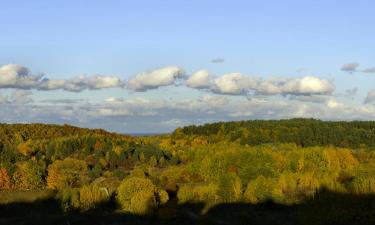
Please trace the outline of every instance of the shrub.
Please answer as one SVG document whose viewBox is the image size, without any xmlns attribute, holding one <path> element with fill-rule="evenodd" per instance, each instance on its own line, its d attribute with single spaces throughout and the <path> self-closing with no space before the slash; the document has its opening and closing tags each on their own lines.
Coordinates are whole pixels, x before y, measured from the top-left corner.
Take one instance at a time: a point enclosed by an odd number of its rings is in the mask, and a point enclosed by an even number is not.
<svg viewBox="0 0 375 225">
<path fill-rule="evenodd" d="M 194 186 L 192 185 L 185 185 L 181 187 L 178 191 L 177 195 L 179 203 L 194 202 L 201 202 L 216 203 L 220 201 L 220 197 L 218 195 L 218 187 L 216 184 L 210 183 L 211 184 Z"/>
<path fill-rule="evenodd" d="M 371 194 L 375 193 L 375 178 L 371 177 L 356 177 L 351 183 L 349 186 L 349 190 L 353 193 L 358 194 Z"/>
<path fill-rule="evenodd" d="M 60 200 L 61 207 L 63 210 L 64 211 L 70 211 L 76 209 L 78 209 L 80 206 L 79 194 L 79 190 L 71 188 L 63 188 L 65 189 L 60 189 L 60 191 L 58 195 L 58 199 Z"/>
<path fill-rule="evenodd" d="M 225 174 L 219 177 L 218 186 L 218 193 L 221 198 L 224 202 L 233 202 L 237 201 L 241 199 L 242 191 L 242 187 L 241 180 L 236 174 L 230 173 L 229 174 Z"/>
<path fill-rule="evenodd" d="M 88 210 L 94 208 L 99 204 L 109 200 L 109 194 L 106 188 L 102 188 L 96 185 L 86 185 L 79 189 L 79 194 L 80 208 L 84 210 Z"/>
</svg>

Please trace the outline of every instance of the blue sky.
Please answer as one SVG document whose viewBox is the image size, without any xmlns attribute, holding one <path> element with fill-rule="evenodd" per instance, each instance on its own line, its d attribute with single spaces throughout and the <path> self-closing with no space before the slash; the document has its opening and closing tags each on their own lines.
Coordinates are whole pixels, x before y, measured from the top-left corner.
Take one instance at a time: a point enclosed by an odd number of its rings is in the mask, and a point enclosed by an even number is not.
<svg viewBox="0 0 375 225">
<path fill-rule="evenodd" d="M 0 67 L 12 64 L 20 66 L 0 70 L 0 92 L 1 122 L 32 122 L 65 123 L 89 127 L 100 127 L 121 132 L 164 132 L 186 124 L 216 121 L 260 118 L 315 117 L 325 119 L 372 119 L 375 82 L 375 58 L 374 1 L 235 1 L 173 1 L 169 0 L 151 1 L 16 1 L 1 1 L 0 26 Z M 203 69 L 209 71 L 210 84 L 203 88 L 187 84 L 188 80 L 195 72 Z M 43 72 L 44 76 L 31 85 L 21 85 L 19 81 L 4 78 L 16 74 L 15 80 L 22 77 L 20 67 L 28 69 L 27 76 L 32 77 Z M 142 73 L 147 76 L 137 80 L 138 89 L 128 82 Z M 61 81 L 59 85 L 43 84 L 42 78 Z M 164 76 L 173 79 L 166 82 L 159 79 Z M 270 91 L 270 84 L 277 86 L 277 91 Z M 233 74 L 223 79 L 219 80 L 224 74 Z M 351 69 L 341 70 L 346 65 Z M 302 79 L 307 76 L 315 79 Z"/>
</svg>

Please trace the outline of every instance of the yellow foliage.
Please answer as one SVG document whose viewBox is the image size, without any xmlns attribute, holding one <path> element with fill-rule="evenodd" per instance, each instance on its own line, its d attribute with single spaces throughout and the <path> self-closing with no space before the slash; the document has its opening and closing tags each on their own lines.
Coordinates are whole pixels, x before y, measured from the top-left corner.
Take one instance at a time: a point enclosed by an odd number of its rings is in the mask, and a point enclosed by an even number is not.
<svg viewBox="0 0 375 225">
<path fill-rule="evenodd" d="M 31 147 L 30 147 L 28 142 L 23 142 L 25 143 L 21 143 L 17 146 L 19 147 L 17 148 L 20 153 L 26 156 L 28 156 L 32 151 Z"/>
<path fill-rule="evenodd" d="M 107 189 L 106 188 L 102 188 L 96 185 L 84 185 L 79 191 L 80 207 L 85 210 L 91 209 L 96 207 L 96 205 L 104 202 L 108 200 L 109 198 L 109 194 Z"/>
<path fill-rule="evenodd" d="M 124 149 L 119 146 L 115 146 L 114 148 L 113 146 L 113 151 L 115 152 L 117 156 L 120 156 L 124 150 L 122 150 Z"/>
<path fill-rule="evenodd" d="M 68 187 L 78 187 L 87 182 L 88 181 L 87 168 L 85 161 L 69 158 L 62 160 L 58 160 L 51 164 L 48 168 L 47 187 L 53 189 L 60 189 Z"/>
<path fill-rule="evenodd" d="M 179 203 L 196 202 L 207 202 L 212 203 L 219 202 L 220 198 L 218 194 L 218 187 L 216 184 L 210 183 L 211 184 L 201 185 L 187 184 L 181 187 L 178 191 L 177 195 L 178 197 Z"/>
<path fill-rule="evenodd" d="M 249 202 L 254 203 L 262 202 L 269 199 L 272 199 L 274 193 L 277 193 L 274 191 L 275 187 L 275 181 L 269 178 L 265 178 L 264 176 L 259 176 L 254 180 L 249 182 L 245 191 L 244 196 L 245 201 Z"/>
<path fill-rule="evenodd" d="M 164 191 L 154 185 L 151 180 L 146 178 L 132 177 L 126 179 L 122 182 L 118 188 L 117 193 L 117 198 L 123 210 L 133 213 L 138 214 L 147 214 L 153 210 L 157 206 L 164 203 L 168 200 L 168 194 Z"/>
</svg>

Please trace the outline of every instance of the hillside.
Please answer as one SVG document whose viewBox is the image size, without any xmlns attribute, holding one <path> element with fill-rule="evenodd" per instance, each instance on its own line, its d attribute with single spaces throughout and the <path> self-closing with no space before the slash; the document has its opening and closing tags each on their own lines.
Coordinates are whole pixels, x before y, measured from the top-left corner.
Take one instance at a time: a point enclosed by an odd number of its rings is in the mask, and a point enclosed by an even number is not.
<svg viewBox="0 0 375 225">
<path fill-rule="evenodd" d="M 0 224 L 23 224 L 26 219 L 30 224 L 57 223 L 68 219 L 81 224 L 93 224 L 92 218 L 111 224 L 132 220 L 135 224 L 148 224 L 156 220 L 164 224 L 191 224 L 198 223 L 221 224 L 232 216 L 239 220 L 230 219 L 231 224 L 240 224 L 244 221 L 253 221 L 256 225 L 266 220 L 271 224 L 310 224 L 324 224 L 337 220 L 342 224 L 367 224 L 375 218 L 362 208 L 374 208 L 373 202 L 375 191 L 375 154 L 372 148 L 375 141 L 373 137 L 375 122 L 327 122 L 316 120 L 295 119 L 289 120 L 228 122 L 178 128 L 171 135 L 133 137 L 92 129 L 84 129 L 66 125 L 24 124 L 0 124 L 0 197 L 0 210 L 7 213 L 0 216 Z M 50 212 L 47 220 L 31 219 L 46 217 L 46 211 Z M 348 199 L 354 203 L 349 205 L 342 203 Z M 34 209 L 30 215 L 26 213 L 30 207 Z M 267 211 L 271 216 L 263 219 Z M 229 217 L 222 217 L 226 211 Z"/>
<path fill-rule="evenodd" d="M 204 138 L 210 143 L 215 143 L 223 141 L 232 142 L 236 142 L 253 146 L 266 143 L 294 143 L 302 147 L 311 146 L 326 146 L 331 145 L 341 147 L 357 148 L 363 145 L 370 147 L 375 147 L 375 121 L 324 121 L 313 119 L 290 119 L 288 120 L 260 120 L 232 122 L 221 122 L 196 126 L 187 126 L 176 130 L 173 135 L 176 139 L 197 136 Z"/>
</svg>

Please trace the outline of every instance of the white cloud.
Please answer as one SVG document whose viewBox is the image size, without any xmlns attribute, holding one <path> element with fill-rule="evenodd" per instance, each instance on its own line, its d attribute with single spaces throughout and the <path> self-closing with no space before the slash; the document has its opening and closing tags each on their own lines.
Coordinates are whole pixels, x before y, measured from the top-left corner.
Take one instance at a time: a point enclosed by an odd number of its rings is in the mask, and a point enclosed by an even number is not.
<svg viewBox="0 0 375 225">
<path fill-rule="evenodd" d="M 0 88 L 10 88 L 29 89 L 34 88 L 38 85 L 40 78 L 41 80 L 42 75 L 32 75 L 30 71 L 25 67 L 20 65 L 12 64 L 7 64 L 9 65 L 4 65 L 0 67 Z"/>
<path fill-rule="evenodd" d="M 177 78 L 181 78 L 184 74 L 184 70 L 182 68 L 175 66 L 169 66 L 164 68 L 156 69 L 151 71 L 138 74 L 132 78 L 128 81 L 127 85 L 131 90 L 141 92 L 146 91 L 150 89 L 156 89 L 162 86 L 174 85 Z"/>
<path fill-rule="evenodd" d="M 230 73 L 222 75 L 214 80 L 214 84 L 213 91 L 217 93 L 223 94 L 238 95 L 245 94 L 251 89 L 255 88 L 257 84 L 256 80 L 250 77 L 245 76 L 240 73 Z"/>
<path fill-rule="evenodd" d="M 98 75 L 88 76 L 78 76 L 71 79 L 53 79 L 43 78 L 43 74 L 37 75 L 33 75 L 28 68 L 20 65 L 14 64 L 9 64 L 0 67 L 0 88 L 30 89 L 47 90 L 55 90 L 60 89 L 68 91 L 79 92 L 87 89 L 94 90 L 99 89 L 119 87 L 123 87 L 124 84 L 119 77 L 115 76 Z"/>
<path fill-rule="evenodd" d="M 332 93 L 335 89 L 335 87 L 330 81 L 310 76 L 306 76 L 302 78 L 300 78 L 292 79 L 288 81 L 281 87 L 282 89 L 282 93 L 286 94 L 299 95 L 307 95 L 316 94 L 321 95 L 328 94 Z"/>
<path fill-rule="evenodd" d="M 199 70 L 191 75 L 186 81 L 186 85 L 189 87 L 199 89 L 206 89 L 211 87 L 212 85 L 213 78 L 211 74 L 206 70 Z"/>
<path fill-rule="evenodd" d="M 250 94 L 265 95 L 330 95 L 335 90 L 335 86 L 331 81 L 312 76 L 307 76 L 299 78 L 274 78 L 262 79 L 258 77 L 246 76 L 240 73 L 228 73 L 218 77 L 213 78 L 207 70 L 200 70 L 191 75 L 186 81 L 186 86 L 197 89 L 206 89 L 212 91 L 210 92 L 226 95 L 246 95 Z"/>
<path fill-rule="evenodd" d="M 102 75 L 86 76 L 81 75 L 68 80 L 56 79 L 43 79 L 41 83 L 39 84 L 38 89 L 41 90 L 55 90 L 60 89 L 75 92 L 79 92 L 87 89 L 94 90 L 108 88 L 123 87 L 123 84 L 119 77 L 113 76 L 106 76 Z"/>
</svg>

